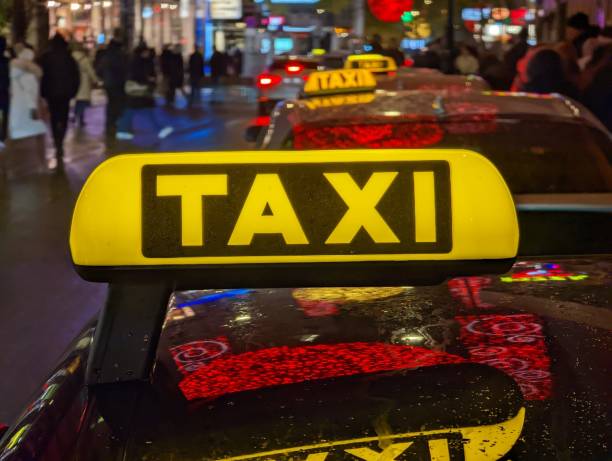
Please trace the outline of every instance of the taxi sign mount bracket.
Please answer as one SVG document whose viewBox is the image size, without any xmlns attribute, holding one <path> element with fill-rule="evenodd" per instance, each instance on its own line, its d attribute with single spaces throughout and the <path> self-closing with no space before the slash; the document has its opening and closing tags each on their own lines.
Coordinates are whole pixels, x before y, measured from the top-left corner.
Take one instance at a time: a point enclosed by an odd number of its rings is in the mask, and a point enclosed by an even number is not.
<svg viewBox="0 0 612 461">
<path fill-rule="evenodd" d="M 151 371 L 172 288 L 168 284 L 134 283 L 111 283 L 109 289 L 106 304 L 100 315 L 87 367 L 86 381 L 88 385 L 92 385 L 125 381 L 147 380 Z"/>
</svg>

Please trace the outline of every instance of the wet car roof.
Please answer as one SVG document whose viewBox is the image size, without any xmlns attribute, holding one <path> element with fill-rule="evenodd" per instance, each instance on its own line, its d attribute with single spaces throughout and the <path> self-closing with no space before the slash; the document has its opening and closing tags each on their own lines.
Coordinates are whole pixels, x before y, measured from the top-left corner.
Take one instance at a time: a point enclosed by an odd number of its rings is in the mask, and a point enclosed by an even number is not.
<svg viewBox="0 0 612 461">
<path fill-rule="evenodd" d="M 470 91 L 452 92 L 443 90 L 423 91 L 395 91 L 377 90 L 369 102 L 312 108 L 306 100 L 288 101 L 279 106 L 279 117 L 290 117 L 292 124 L 313 123 L 343 124 L 355 119 L 362 120 L 372 119 L 374 123 L 378 117 L 409 116 L 413 117 L 434 118 L 462 115 L 494 114 L 499 117 L 506 116 L 546 116 L 570 120 L 579 118 L 584 119 L 599 127 L 600 123 L 585 109 L 577 103 L 559 95 L 538 95 L 521 93 L 479 92 Z"/>
<path fill-rule="evenodd" d="M 449 460 L 480 459 L 481 450 L 499 448 L 498 455 L 486 459 L 519 460 L 601 460 L 609 454 L 612 406 L 610 377 L 612 256 L 519 260 L 506 275 L 455 278 L 436 286 L 409 287 L 209 290 L 177 292 L 172 296 L 158 351 L 152 383 L 129 383 L 97 387 L 93 401 L 77 390 L 82 382 L 92 330 L 85 332 L 61 367 L 44 385 L 45 392 L 31 405 L 4 441 L 21 440 L 9 459 L 84 459 L 209 460 L 222 459 L 363 461 L 392 446 L 397 460 L 428 459 L 435 450 Z M 74 446 L 69 433 L 50 436 L 42 429 L 60 423 L 78 424 L 80 430 Z M 493 440 L 486 437 L 508 431 L 507 436 Z M 464 459 L 464 450 L 479 449 Z"/>
<path fill-rule="evenodd" d="M 424 459 L 431 431 L 495 424 L 512 418 L 525 408 L 526 422 L 521 436 L 507 459 L 556 459 L 560 449 L 574 459 L 598 459 L 606 453 L 612 403 L 609 386 L 611 331 L 610 300 L 612 256 L 558 260 L 519 261 L 510 274 L 452 279 L 442 285 L 427 287 L 274 289 L 175 292 L 159 346 L 153 389 L 142 392 L 126 453 L 129 459 L 241 459 L 290 458 L 294 447 L 305 459 L 315 445 L 336 460 L 332 447 L 337 441 L 372 440 L 420 431 L 407 459 Z M 455 460 L 453 434 L 449 433 L 450 459 Z M 105 438 L 92 442 L 102 450 Z M 378 442 L 368 448 L 379 450 Z"/>
</svg>

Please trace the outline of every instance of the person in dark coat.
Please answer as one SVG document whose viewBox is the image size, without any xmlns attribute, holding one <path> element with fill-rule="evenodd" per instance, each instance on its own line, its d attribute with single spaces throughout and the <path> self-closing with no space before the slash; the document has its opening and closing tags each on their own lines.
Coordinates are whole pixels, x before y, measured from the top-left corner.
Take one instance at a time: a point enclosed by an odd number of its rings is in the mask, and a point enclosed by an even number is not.
<svg viewBox="0 0 612 461">
<path fill-rule="evenodd" d="M 80 83 L 80 74 L 78 65 L 69 51 L 67 42 L 61 34 L 57 34 L 50 40 L 49 50 L 42 55 L 40 61 L 43 73 L 41 84 L 41 95 L 47 102 L 49 108 L 51 128 L 55 147 L 58 167 L 62 167 L 64 153 L 63 144 L 68 124 L 70 100 L 76 96 Z"/>
<path fill-rule="evenodd" d="M 529 60 L 526 67 L 526 81 L 521 84 L 520 91 L 543 94 L 554 93 L 558 93 L 573 98 L 578 98 L 578 90 L 568 79 L 564 68 L 561 56 L 555 50 L 544 48 L 535 52 Z"/>
<path fill-rule="evenodd" d="M 204 58 L 200 47 L 196 46 L 194 52 L 190 55 L 188 65 L 190 90 L 189 101 L 189 106 L 192 106 L 198 102 L 200 98 L 200 90 L 202 81 L 204 74 Z"/>
<path fill-rule="evenodd" d="M 125 109 L 126 101 L 125 86 L 127 78 L 128 66 L 128 57 L 123 48 L 121 34 L 118 30 L 113 38 L 110 42 L 107 48 L 96 55 L 95 69 L 102 82 L 107 96 L 106 117 L 106 134 L 108 138 L 114 138 L 117 128 L 117 122 Z"/>
<path fill-rule="evenodd" d="M 507 70 L 508 88 L 516 76 L 517 72 L 517 64 L 526 54 L 529 48 L 528 39 L 528 32 L 526 28 L 523 28 L 519 34 L 517 42 L 508 50 L 504 56 L 503 61 Z"/>
<path fill-rule="evenodd" d="M 221 77 L 226 75 L 227 67 L 227 60 L 225 54 L 220 52 L 215 46 L 210 60 L 211 73 L 212 81 L 213 85 L 218 85 Z"/>
<path fill-rule="evenodd" d="M 9 107 L 9 90 L 10 86 L 9 65 L 9 59 L 6 55 L 6 46 L 7 44 L 5 36 L 0 36 L 0 150 L 2 147 L 7 135 Z"/>
<path fill-rule="evenodd" d="M 176 46 L 175 48 L 165 47 L 160 57 L 160 66 L 162 71 L 165 89 L 165 103 L 168 108 L 174 106 L 177 88 L 178 89 L 182 90 L 184 83 L 184 65 L 182 56 L 180 46 Z"/>
<path fill-rule="evenodd" d="M 405 56 L 403 52 L 400 48 L 398 40 L 394 37 L 389 39 L 389 47 L 384 50 L 384 55 L 391 57 L 395 62 L 398 67 L 400 67 L 404 65 Z"/>
<path fill-rule="evenodd" d="M 154 94 L 156 83 L 156 73 L 153 50 L 141 44 L 134 51 L 130 61 L 126 88 L 127 104 L 126 109 L 118 122 L 118 126 L 117 139 L 124 140 L 130 140 L 134 138 L 133 129 L 133 119 L 134 115 L 139 114 L 148 119 L 150 123 L 158 132 L 158 138 L 163 139 L 173 132 L 173 128 L 169 126 L 162 127 L 155 117 L 155 103 Z"/>
<path fill-rule="evenodd" d="M 612 45 L 600 45 L 595 51 L 584 73 L 588 80 L 583 95 L 583 101 L 588 108 L 597 116 L 610 132 L 612 132 Z"/>
<path fill-rule="evenodd" d="M 573 46 L 576 52 L 577 58 L 582 58 L 583 46 L 585 41 L 592 37 L 592 29 L 589 23 L 589 18 L 584 12 L 579 12 L 568 18 L 566 26 L 566 38 Z"/>
</svg>

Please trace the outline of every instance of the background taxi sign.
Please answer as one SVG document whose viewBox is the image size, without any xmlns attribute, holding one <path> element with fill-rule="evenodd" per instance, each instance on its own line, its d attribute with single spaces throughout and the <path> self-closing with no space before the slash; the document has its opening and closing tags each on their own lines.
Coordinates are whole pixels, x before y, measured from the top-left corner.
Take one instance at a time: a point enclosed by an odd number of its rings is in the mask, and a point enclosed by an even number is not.
<svg viewBox="0 0 612 461">
<path fill-rule="evenodd" d="M 133 155 L 118 156 L 104 162 L 91 174 L 78 199 L 73 216 L 70 241 L 73 262 L 85 279 L 106 281 L 138 272 L 141 277 L 183 280 L 188 273 L 206 273 L 209 287 L 252 286 L 387 285 L 411 281 L 425 274 L 435 275 L 437 280 L 460 273 L 482 272 L 483 268 L 475 263 L 486 264 L 487 272 L 505 271 L 516 255 L 518 243 L 517 219 L 511 195 L 498 170 L 487 160 L 475 152 L 455 150 L 356 150 L 352 151 L 264 152 Z"/>
<path fill-rule="evenodd" d="M 390 57 L 377 54 L 358 54 L 356 55 L 350 55 L 345 62 L 345 68 L 355 69 L 357 68 L 362 69 L 366 69 L 374 73 L 392 72 L 397 70 L 397 66 L 394 60 Z"/>
<path fill-rule="evenodd" d="M 318 95 L 325 95 L 350 92 L 371 91 L 375 89 L 377 84 L 376 80 L 370 71 L 363 69 L 341 69 L 343 70 L 320 71 L 311 73 L 304 87 L 304 94 L 309 96 Z"/>
</svg>

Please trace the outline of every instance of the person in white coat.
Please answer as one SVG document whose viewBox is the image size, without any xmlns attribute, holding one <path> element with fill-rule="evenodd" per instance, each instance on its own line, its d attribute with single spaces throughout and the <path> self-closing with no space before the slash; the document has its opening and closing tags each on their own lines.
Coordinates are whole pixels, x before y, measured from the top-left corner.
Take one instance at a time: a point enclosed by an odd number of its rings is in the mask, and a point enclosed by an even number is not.
<svg viewBox="0 0 612 461">
<path fill-rule="evenodd" d="M 79 44 L 72 54 L 78 65 L 80 74 L 80 83 L 76 98 L 74 110 L 74 119 L 81 127 L 85 125 L 85 110 L 90 104 L 92 91 L 93 87 L 97 84 L 98 80 L 91 61 L 86 49 L 81 45 Z"/>
<path fill-rule="evenodd" d="M 41 119 L 39 91 L 42 72 L 41 68 L 33 62 L 35 53 L 29 48 L 23 48 L 15 59 L 10 61 L 10 90 L 11 94 L 9 120 L 9 139 L 16 140 L 46 134 L 46 126 Z"/>
</svg>

